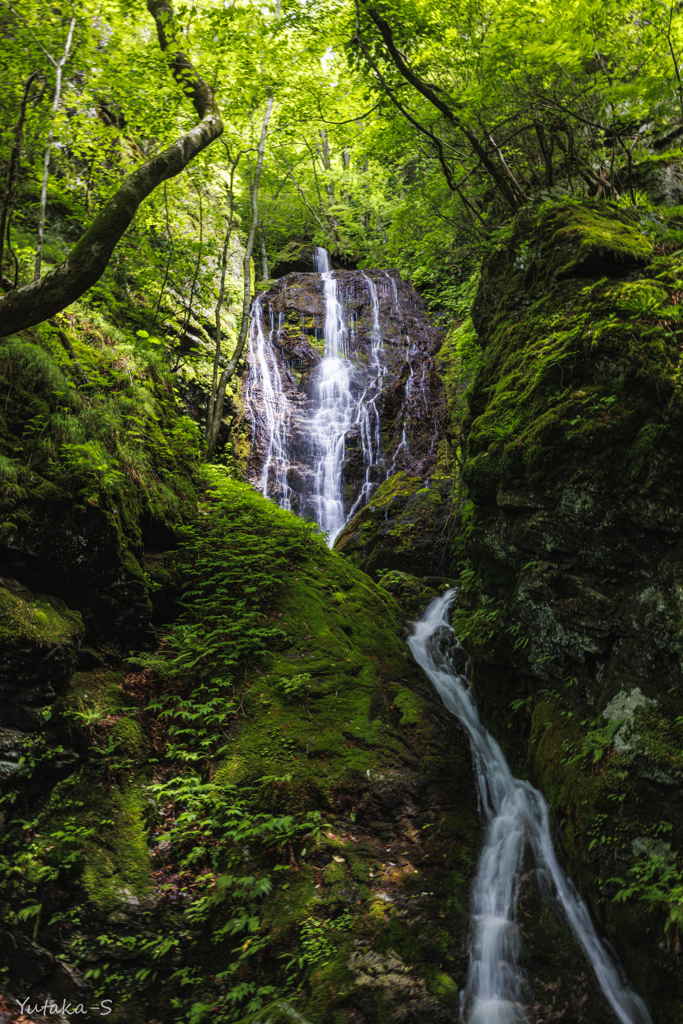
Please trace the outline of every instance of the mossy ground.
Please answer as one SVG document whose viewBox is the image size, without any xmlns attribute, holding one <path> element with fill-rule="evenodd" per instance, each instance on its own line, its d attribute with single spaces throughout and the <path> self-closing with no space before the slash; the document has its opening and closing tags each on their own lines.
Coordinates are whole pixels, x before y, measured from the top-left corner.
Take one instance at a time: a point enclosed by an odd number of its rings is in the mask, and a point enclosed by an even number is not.
<svg viewBox="0 0 683 1024">
<path fill-rule="evenodd" d="M 24 858 L 19 858 L 4 910 L 6 925 L 21 931 L 17 910 L 28 902 L 42 907 L 35 932 L 36 941 L 65 955 L 98 994 L 116 985 L 119 1020 L 133 1019 L 142 999 L 150 999 L 165 1020 L 239 1020 L 252 1005 L 283 995 L 314 1024 L 352 1022 L 358 1013 L 388 1021 L 400 1006 L 407 1020 L 422 1020 L 426 1013 L 457 1019 L 457 992 L 464 979 L 468 900 L 480 832 L 467 745 L 455 726 L 435 708 L 405 644 L 402 612 L 389 594 L 325 545 L 307 526 L 219 472 L 200 515 L 211 517 L 215 506 L 234 528 L 210 527 L 193 567 L 204 558 L 241 569 L 241 581 L 230 590 L 205 579 L 208 597 L 201 619 L 210 631 L 214 616 L 224 615 L 229 633 L 196 670 L 175 671 L 164 684 L 164 645 L 150 667 L 123 677 L 105 665 L 77 673 L 54 714 L 83 760 L 77 771 L 57 784 L 42 805 L 25 789 L 16 791 L 17 809 L 28 801 L 34 816 Z M 213 686 L 225 653 L 229 664 L 212 701 L 220 700 L 221 749 L 193 761 L 209 710 L 206 687 Z M 194 779 L 197 764 L 198 798 L 169 799 L 175 780 Z M 251 611 L 240 596 L 257 578 L 265 581 Z M 187 716 L 199 714 L 193 738 L 173 732 Z M 231 629 L 247 643 L 237 661 L 229 645 Z M 3 839 L 8 854 L 20 835 L 12 824 Z M 159 714 L 174 707 L 175 693 L 183 702 L 180 717 Z M 169 651 L 184 651 L 178 633 Z"/>
</svg>

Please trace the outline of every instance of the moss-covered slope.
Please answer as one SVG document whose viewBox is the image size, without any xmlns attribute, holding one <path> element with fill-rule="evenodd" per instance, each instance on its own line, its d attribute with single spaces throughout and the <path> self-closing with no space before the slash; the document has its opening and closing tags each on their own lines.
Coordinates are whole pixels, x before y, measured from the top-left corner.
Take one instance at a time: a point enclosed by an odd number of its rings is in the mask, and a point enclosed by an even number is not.
<svg viewBox="0 0 683 1024">
<path fill-rule="evenodd" d="M 114 994 L 116 1021 L 234 1021 L 283 996 L 316 1024 L 362 1020 L 457 1021 L 458 989 L 464 979 L 470 879 L 477 853 L 479 828 L 467 744 L 456 726 L 436 707 L 407 650 L 400 611 L 390 596 L 328 547 L 306 525 L 220 473 L 180 551 L 178 571 L 185 582 L 184 612 L 159 649 L 126 678 L 102 665 L 75 674 L 45 727 L 27 746 L 25 771 L 11 780 L 5 833 L 2 960 L 11 992 L 88 993 L 89 1005 Z M 57 746 L 72 750 L 71 764 L 54 771 Z"/>
<path fill-rule="evenodd" d="M 56 322 L 4 341 L 0 349 L 0 389 L 4 396 L 0 420 L 0 574 L 18 579 L 25 587 L 55 596 L 81 613 L 93 638 L 143 635 L 150 616 L 151 579 L 145 576 L 145 549 L 172 545 L 174 529 L 195 509 L 194 477 L 198 468 L 199 438 L 195 424 L 178 410 L 168 369 L 154 347 L 134 335 L 130 328 L 120 328 L 95 308 L 77 305 Z"/>
</svg>

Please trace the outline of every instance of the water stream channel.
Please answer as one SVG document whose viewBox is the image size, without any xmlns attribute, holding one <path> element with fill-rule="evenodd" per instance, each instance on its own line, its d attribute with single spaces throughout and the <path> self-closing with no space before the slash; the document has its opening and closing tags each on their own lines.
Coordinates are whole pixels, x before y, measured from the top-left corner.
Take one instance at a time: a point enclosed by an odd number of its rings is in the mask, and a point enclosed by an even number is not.
<svg viewBox="0 0 683 1024">
<path fill-rule="evenodd" d="M 598 933 L 586 905 L 558 861 L 551 837 L 548 806 L 542 794 L 527 782 L 514 778 L 499 745 L 480 722 L 468 680 L 457 671 L 450 652 L 458 645 L 447 617 L 455 593 L 451 590 L 430 605 L 409 641 L 411 651 L 449 710 L 462 723 L 470 742 L 485 836 L 472 893 L 469 972 L 461 1003 L 462 1018 L 470 1024 L 526 1024 L 531 1019 L 526 1005 L 529 988 L 520 965 L 520 939 L 516 911 L 524 855 L 530 851 L 549 898 L 557 901 L 571 930 L 582 947 L 606 999 L 620 1024 L 653 1024 L 647 1007 L 626 979 L 612 951 Z M 353 514 L 371 498 L 379 466 L 384 477 L 394 468 L 383 464 L 378 400 L 382 390 L 384 372 L 377 286 L 369 275 L 363 274 L 371 298 L 372 324 L 364 388 L 358 388 L 354 364 L 349 358 L 349 320 L 345 316 L 327 251 L 318 248 L 314 264 L 324 286 L 324 351 L 316 370 L 314 400 L 305 415 L 289 406 L 272 344 L 277 330 L 272 312 L 268 326 L 260 299 L 254 305 L 250 338 L 250 373 L 246 393 L 248 405 L 257 391 L 265 412 L 266 454 L 255 484 L 287 509 L 292 507 L 288 476 L 293 417 L 306 437 L 309 491 L 301 508 L 308 508 L 329 536 L 330 546 Z M 346 439 L 352 429 L 359 433 L 366 476 L 357 499 L 350 507 L 344 500 L 342 474 Z M 412 366 L 405 390 L 416 387 Z M 396 295 L 396 281 L 388 275 L 389 285 Z M 425 415 L 431 416 L 425 395 Z M 407 444 L 404 423 L 402 445 Z"/>
<path fill-rule="evenodd" d="M 651 1024 L 651 1017 L 641 997 L 631 988 L 612 952 L 596 930 L 587 907 L 559 863 L 551 837 L 548 806 L 542 794 L 531 785 L 513 776 L 498 743 L 481 724 L 467 679 L 458 673 L 449 652 L 458 645 L 447 618 L 455 592 L 450 590 L 430 605 L 408 641 L 414 657 L 434 686 L 447 709 L 459 720 L 469 737 L 481 811 L 487 829 L 472 892 L 472 934 L 468 980 L 462 994 L 461 1008 L 467 1024 L 521 1024 L 529 1020 L 524 1004 L 525 979 L 519 964 L 519 933 L 515 918 L 519 881 L 525 849 L 529 847 L 537 867 L 564 912 L 567 921 L 587 957 L 604 994 L 621 1024 Z"/>
</svg>

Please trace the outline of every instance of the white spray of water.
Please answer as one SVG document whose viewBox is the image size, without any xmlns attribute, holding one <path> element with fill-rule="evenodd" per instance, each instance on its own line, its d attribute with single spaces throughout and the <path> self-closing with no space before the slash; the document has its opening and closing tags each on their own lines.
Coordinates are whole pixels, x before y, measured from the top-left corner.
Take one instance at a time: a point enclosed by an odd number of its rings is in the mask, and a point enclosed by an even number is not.
<svg viewBox="0 0 683 1024">
<path fill-rule="evenodd" d="M 379 319 L 380 301 L 376 283 L 363 271 L 362 276 L 367 284 L 371 302 L 372 324 L 370 336 L 369 372 L 373 375 L 358 400 L 355 423 L 359 429 L 365 469 L 365 478 L 360 492 L 347 517 L 347 522 L 368 502 L 374 489 L 373 476 L 377 476 L 380 469 L 384 462 L 382 450 L 381 420 L 376 400 L 381 397 L 386 369 L 380 358 L 380 353 L 383 349 L 383 341 Z"/>
<path fill-rule="evenodd" d="M 316 521 L 328 534 L 330 547 L 346 522 L 342 492 L 342 469 L 345 447 L 345 436 L 352 426 L 356 409 L 351 389 L 352 369 L 346 357 L 347 347 L 347 334 L 343 318 L 343 313 L 327 251 L 319 247 L 315 251 L 314 268 L 320 273 L 324 285 L 325 313 L 324 335 L 325 341 L 324 354 L 317 371 L 317 409 L 306 426 L 313 465 L 313 490 L 310 496 Z"/>
<path fill-rule="evenodd" d="M 252 433 L 252 451 L 259 431 L 266 432 L 262 448 L 265 452 L 257 487 L 289 510 L 292 492 L 287 480 L 291 462 L 289 447 L 296 428 L 305 439 L 311 481 L 304 498 L 307 510 L 328 534 L 330 546 L 353 515 L 369 500 L 376 485 L 386 475 L 378 402 L 381 397 L 387 370 L 382 360 L 383 341 L 380 323 L 380 298 L 377 286 L 371 275 L 361 272 L 370 296 L 371 324 L 368 364 L 353 366 L 348 354 L 355 349 L 355 320 L 346 325 L 343 304 L 326 249 L 319 247 L 314 252 L 314 271 L 320 274 L 323 285 L 325 310 L 323 357 L 316 368 L 312 412 L 304 419 L 290 405 L 285 394 L 273 341 L 276 334 L 272 313 L 269 332 L 264 328 L 264 313 L 261 296 L 255 300 L 250 331 L 250 374 L 245 395 L 247 404 L 254 410 L 261 404 L 265 412 L 264 423 L 254 414 Z M 364 479 L 356 500 L 349 509 L 345 507 L 343 477 L 346 438 L 350 432 L 357 433 L 364 471 Z M 395 300 L 398 304 L 397 282 L 384 271 Z M 405 418 L 402 441 L 398 448 L 404 455 L 408 452 Z M 367 382 L 362 390 L 357 383 L 360 376 Z"/>
<path fill-rule="evenodd" d="M 557 860 L 551 837 L 547 803 L 542 795 L 527 782 L 514 778 L 497 742 L 481 724 L 467 680 L 457 672 L 447 650 L 454 642 L 453 631 L 448 623 L 448 611 L 455 592 L 449 591 L 430 605 L 409 641 L 412 653 L 437 690 L 446 708 L 460 720 L 469 737 L 486 833 L 472 895 L 473 938 L 471 942 L 468 981 L 462 995 L 462 1012 L 469 1024 L 522 1024 L 529 1020 L 522 1001 L 524 978 L 518 962 L 519 934 L 515 919 L 519 873 L 525 847 L 529 845 L 538 867 L 545 870 L 575 936 L 586 953 L 602 991 L 621 1024 L 653 1024 L 643 1000 L 629 985 L 608 946 L 599 936 L 585 904 Z"/>
<path fill-rule="evenodd" d="M 285 509 L 291 510 L 291 489 L 288 484 L 287 477 L 290 466 L 287 448 L 288 431 L 291 414 L 273 344 L 275 330 L 273 313 L 270 317 L 270 328 L 267 339 L 264 330 L 262 299 L 261 295 L 255 299 L 249 330 L 249 355 L 250 373 L 245 392 L 246 405 L 253 409 L 255 397 L 260 397 L 264 412 L 264 422 L 258 424 L 266 433 L 265 453 L 260 476 L 255 484 L 264 496 L 270 496 Z M 252 430 L 252 450 L 255 442 L 257 419 L 254 415 Z"/>
</svg>

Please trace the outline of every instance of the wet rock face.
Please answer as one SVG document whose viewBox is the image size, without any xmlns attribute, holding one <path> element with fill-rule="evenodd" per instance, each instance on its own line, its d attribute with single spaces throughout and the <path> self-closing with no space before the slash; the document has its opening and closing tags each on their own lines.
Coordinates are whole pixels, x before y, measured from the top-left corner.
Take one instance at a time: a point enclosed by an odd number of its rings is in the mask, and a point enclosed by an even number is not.
<svg viewBox="0 0 683 1024">
<path fill-rule="evenodd" d="M 441 438 L 441 392 L 433 360 L 440 343 L 439 331 L 427 320 L 418 294 L 393 271 L 375 270 L 333 271 L 345 330 L 343 355 L 349 362 L 351 400 L 365 402 L 373 431 L 379 426 L 379 443 L 374 464 L 368 464 L 363 423 L 352 422 L 343 439 L 342 492 L 345 514 L 364 503 L 380 482 L 399 470 L 424 479 L 433 471 Z M 280 391 L 288 408 L 282 427 L 286 457 L 285 476 L 292 510 L 303 515 L 315 515 L 309 497 L 314 489 L 310 423 L 319 405 L 320 364 L 323 357 L 326 309 L 324 283 L 319 273 L 289 273 L 261 298 L 263 328 L 269 373 L 277 398 L 269 397 L 255 359 L 253 337 L 249 356 L 250 372 L 245 381 L 245 420 L 252 439 L 247 474 L 262 487 L 267 476 L 266 493 L 281 502 L 268 405 L 272 411 Z M 374 319 L 371 286 L 375 286 L 377 298 L 376 310 L 381 341 L 376 360 L 372 356 Z"/>
</svg>

